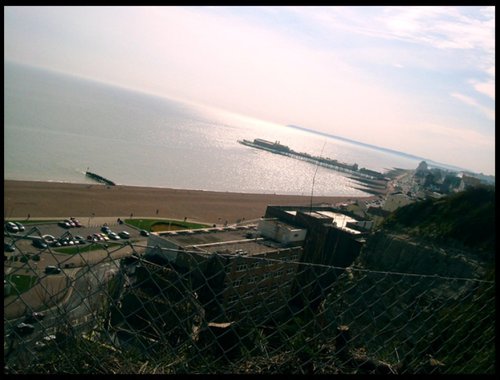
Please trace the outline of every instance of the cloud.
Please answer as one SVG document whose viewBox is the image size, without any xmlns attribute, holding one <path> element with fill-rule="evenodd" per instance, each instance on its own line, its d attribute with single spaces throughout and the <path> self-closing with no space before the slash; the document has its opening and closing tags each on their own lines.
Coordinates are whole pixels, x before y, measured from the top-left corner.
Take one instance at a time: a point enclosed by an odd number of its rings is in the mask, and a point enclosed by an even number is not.
<svg viewBox="0 0 500 380">
<path fill-rule="evenodd" d="M 487 80 L 489 81 L 481 82 L 475 81 L 471 81 L 471 83 L 474 89 L 479 92 L 486 95 L 492 99 L 495 100 L 495 84 L 493 80 Z"/>
<path fill-rule="evenodd" d="M 464 103 L 477 108 L 491 120 L 495 120 L 495 110 L 488 107 L 486 107 L 480 104 L 474 99 L 468 96 L 458 93 L 451 93 L 450 95 L 455 98 L 463 102 Z"/>
<path fill-rule="evenodd" d="M 419 133 L 427 137 L 428 141 L 429 136 L 439 139 L 435 141 L 447 141 L 452 144 L 463 145 L 468 144 L 472 144 L 483 147 L 488 148 L 494 147 L 494 140 L 492 140 L 490 136 L 485 135 L 473 129 L 451 127 L 440 124 L 426 122 L 428 123 L 421 123 L 414 128 L 419 131 Z"/>
<path fill-rule="evenodd" d="M 391 6 L 387 7 L 294 7 L 286 9 L 316 25 L 324 31 L 324 35 L 336 36 L 340 32 L 345 32 L 351 35 L 361 35 L 371 38 L 402 41 L 434 49 L 470 51 L 474 52 L 470 58 L 477 67 L 484 72 L 491 73 L 490 68 L 494 66 L 495 46 L 495 20 L 494 7 L 406 6 Z"/>
</svg>

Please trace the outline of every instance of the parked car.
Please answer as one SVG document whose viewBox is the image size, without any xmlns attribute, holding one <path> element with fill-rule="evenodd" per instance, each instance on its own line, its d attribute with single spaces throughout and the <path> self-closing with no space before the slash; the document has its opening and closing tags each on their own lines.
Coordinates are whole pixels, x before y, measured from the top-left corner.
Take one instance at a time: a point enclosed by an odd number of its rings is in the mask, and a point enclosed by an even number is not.
<svg viewBox="0 0 500 380">
<path fill-rule="evenodd" d="M 112 240 L 118 240 L 121 238 L 114 232 L 110 231 L 108 234 L 108 237 Z"/>
<path fill-rule="evenodd" d="M 93 237 L 93 241 L 104 241 L 104 239 L 100 234 L 96 233 L 95 233 L 91 236 Z"/>
<path fill-rule="evenodd" d="M 14 331 L 15 329 L 16 334 L 20 336 L 26 336 L 34 332 L 34 326 L 30 324 L 27 324 L 23 322 L 22 322 L 17 325 L 16 325 Z"/>
<path fill-rule="evenodd" d="M 15 223 L 11 222 L 7 222 L 5 225 L 5 230 L 7 230 L 9 232 L 15 233 L 19 232 L 19 228 L 18 227 Z"/>
<path fill-rule="evenodd" d="M 55 266 L 47 266 L 45 269 L 45 273 L 48 274 L 59 274 L 61 271 L 61 269 Z"/>
<path fill-rule="evenodd" d="M 104 224 L 101 228 L 101 232 L 105 233 L 109 233 L 111 231 L 109 226 L 105 225 Z"/>
<path fill-rule="evenodd" d="M 56 242 L 56 238 L 54 236 L 47 234 L 45 235 L 43 235 L 42 238 L 44 241 L 46 243 L 50 245 L 51 245 Z"/>
<path fill-rule="evenodd" d="M 40 249 L 44 249 L 48 247 L 48 245 L 42 240 L 44 239 L 33 239 L 32 244 L 35 247 Z"/>
<path fill-rule="evenodd" d="M 16 250 L 14 245 L 10 244 L 4 242 L 4 251 L 7 252 L 14 252 Z"/>
<path fill-rule="evenodd" d="M 145 237 L 149 236 L 149 232 L 145 230 L 140 230 L 140 234 L 141 236 L 145 236 Z"/>
<path fill-rule="evenodd" d="M 126 231 L 122 231 L 117 234 L 123 239 L 127 239 L 130 238 L 130 234 Z"/>
<path fill-rule="evenodd" d="M 12 222 L 18 227 L 19 231 L 25 231 L 25 228 L 23 224 L 19 222 Z"/>
<path fill-rule="evenodd" d="M 44 319 L 45 315 L 42 313 L 38 312 L 34 312 L 32 313 L 27 315 L 25 318 L 24 322 L 30 324 L 38 322 Z"/>
<path fill-rule="evenodd" d="M 70 225 L 70 227 L 74 227 L 76 226 L 74 222 L 70 219 L 67 219 L 63 221 L 67 223 Z"/>
<path fill-rule="evenodd" d="M 102 241 L 108 241 L 110 240 L 108 236 L 102 233 L 100 233 L 96 234 L 100 236 Z"/>
<path fill-rule="evenodd" d="M 82 236 L 78 235 L 74 236 L 73 238 L 75 242 L 75 244 L 85 244 L 85 240 Z"/>
<path fill-rule="evenodd" d="M 60 226 L 67 229 L 71 228 L 71 224 L 66 221 L 61 221 L 57 224 Z"/>
<path fill-rule="evenodd" d="M 72 217 L 72 218 L 69 219 L 74 223 L 75 227 L 82 227 L 82 225 L 78 219 Z"/>
</svg>

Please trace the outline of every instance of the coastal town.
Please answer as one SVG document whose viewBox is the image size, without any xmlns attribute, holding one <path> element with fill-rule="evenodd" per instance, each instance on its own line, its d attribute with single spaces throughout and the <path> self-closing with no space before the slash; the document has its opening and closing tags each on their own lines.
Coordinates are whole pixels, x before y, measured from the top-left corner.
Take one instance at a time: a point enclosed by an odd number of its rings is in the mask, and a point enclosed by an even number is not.
<svg viewBox="0 0 500 380">
<path fill-rule="evenodd" d="M 438 198 L 488 184 L 466 173 L 454 173 L 438 168 L 431 168 L 423 160 L 415 170 L 393 169 L 378 179 L 358 178 L 363 189 L 373 195 L 365 198 L 347 199 L 334 203 L 312 202 L 299 205 L 268 205 L 259 219 L 243 218 L 229 222 L 220 218 L 204 221 L 195 227 L 187 227 L 186 219 L 164 221 L 156 215 L 124 218 L 108 217 L 70 218 L 59 220 L 8 218 L 4 228 L 4 329 L 23 343 L 17 347 L 14 340 L 3 339 L 9 358 L 16 358 L 22 350 L 29 348 L 42 350 L 61 334 L 61 317 L 78 334 L 87 334 L 95 328 L 95 316 L 111 296 L 117 305 L 111 309 L 109 332 L 114 345 L 124 348 L 136 346 L 129 340 L 131 336 L 156 342 L 165 338 L 174 345 L 186 337 L 173 332 L 162 335 L 145 320 L 157 317 L 169 325 L 180 315 L 172 316 L 172 305 L 197 312 L 182 317 L 190 321 L 186 328 L 198 332 L 193 339 L 198 340 L 208 332 L 216 337 L 233 327 L 235 322 L 249 317 L 255 323 L 269 324 L 270 318 L 280 320 L 295 310 L 318 307 L 325 300 L 324 295 L 359 257 L 367 241 L 388 215 L 399 208 L 421 200 Z M 166 290 L 181 282 L 185 273 L 189 274 L 189 287 L 181 294 L 174 296 Z M 309 271 L 311 265 L 325 266 L 333 270 L 320 276 Z M 112 296 L 103 291 L 111 286 L 116 289 Z M 137 302 L 150 306 L 136 310 Z M 213 277 L 208 288 L 205 281 Z"/>
</svg>

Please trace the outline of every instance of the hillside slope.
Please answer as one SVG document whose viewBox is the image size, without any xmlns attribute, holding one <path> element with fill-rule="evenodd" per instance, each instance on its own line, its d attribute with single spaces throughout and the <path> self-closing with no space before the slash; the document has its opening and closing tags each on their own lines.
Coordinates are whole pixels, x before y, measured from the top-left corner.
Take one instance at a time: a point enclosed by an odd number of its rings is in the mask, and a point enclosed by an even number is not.
<svg viewBox="0 0 500 380">
<path fill-rule="evenodd" d="M 405 233 L 411 236 L 429 240 L 439 243 L 453 243 L 461 245 L 465 248 L 473 248 L 482 259 L 492 260 L 494 255 L 495 237 L 495 190 L 491 187 L 482 187 L 468 190 L 439 199 L 430 199 L 399 208 L 389 216 L 382 226 L 383 230 L 389 232 Z"/>
</svg>

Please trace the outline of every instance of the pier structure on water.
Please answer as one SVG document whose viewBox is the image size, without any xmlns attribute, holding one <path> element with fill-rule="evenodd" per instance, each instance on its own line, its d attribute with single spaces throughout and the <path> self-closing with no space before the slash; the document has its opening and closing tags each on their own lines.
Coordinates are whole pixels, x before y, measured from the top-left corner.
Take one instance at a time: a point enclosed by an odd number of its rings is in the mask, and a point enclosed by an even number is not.
<svg viewBox="0 0 500 380">
<path fill-rule="evenodd" d="M 315 156 L 313 156 L 307 153 L 297 152 L 284 145 L 277 141 L 273 142 L 261 139 L 255 139 L 252 141 L 243 139 L 237 141 L 244 145 L 268 151 L 272 153 L 278 154 L 305 161 L 327 168 L 357 176 L 362 178 L 374 180 L 385 180 L 384 174 L 363 168 L 359 169 L 357 163 L 351 164 L 343 163 L 333 159 Z"/>
</svg>

